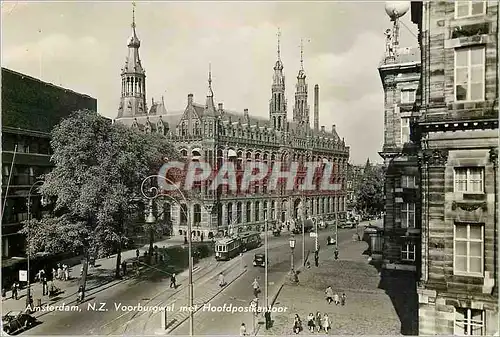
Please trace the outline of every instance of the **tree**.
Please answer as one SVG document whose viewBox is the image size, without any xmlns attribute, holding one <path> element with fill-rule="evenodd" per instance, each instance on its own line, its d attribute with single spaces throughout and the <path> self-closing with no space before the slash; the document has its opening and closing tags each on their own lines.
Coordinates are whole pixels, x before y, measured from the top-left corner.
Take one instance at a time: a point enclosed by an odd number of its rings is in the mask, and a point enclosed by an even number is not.
<svg viewBox="0 0 500 337">
<path fill-rule="evenodd" d="M 24 232 L 30 231 L 30 241 L 28 245 L 29 252 L 45 251 L 56 253 L 70 250 L 83 252 L 85 259 L 92 254 L 109 254 L 111 250 L 118 249 L 117 260 L 117 274 L 118 276 L 121 257 L 121 248 L 126 228 L 130 223 L 129 210 L 133 200 L 140 200 L 140 186 L 143 179 L 153 172 L 158 172 L 164 157 L 177 158 L 178 156 L 172 145 L 163 137 L 157 134 L 146 134 L 119 124 L 115 124 L 94 112 L 84 110 L 76 112 L 56 126 L 52 133 L 51 146 L 54 152 L 51 160 L 56 167 L 44 177 L 44 183 L 40 189 L 41 194 L 55 200 L 52 214 L 26 224 Z"/>
<path fill-rule="evenodd" d="M 383 168 L 379 166 L 371 166 L 368 160 L 364 170 L 364 171 L 362 180 L 356 191 L 356 206 L 358 209 L 372 214 L 380 212 L 384 210 L 384 179 L 385 174 Z"/>
</svg>

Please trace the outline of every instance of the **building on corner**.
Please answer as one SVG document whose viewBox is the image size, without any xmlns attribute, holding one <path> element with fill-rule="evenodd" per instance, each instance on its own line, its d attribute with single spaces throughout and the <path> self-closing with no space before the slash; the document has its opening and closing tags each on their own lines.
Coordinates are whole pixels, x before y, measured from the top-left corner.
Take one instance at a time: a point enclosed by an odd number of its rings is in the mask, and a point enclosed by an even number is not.
<svg viewBox="0 0 500 337">
<path fill-rule="evenodd" d="M 412 2 L 412 21 L 418 25 L 422 64 L 419 105 L 412 128 L 412 137 L 419 148 L 420 195 L 422 206 L 421 224 L 422 228 L 420 257 L 421 261 L 421 275 L 418 289 L 419 299 L 419 335 L 498 335 L 500 322 L 498 303 L 499 299 L 498 176 L 498 142 L 499 46 L 498 42 L 499 16 L 499 3 L 494 1 L 435 2 Z"/>
</svg>

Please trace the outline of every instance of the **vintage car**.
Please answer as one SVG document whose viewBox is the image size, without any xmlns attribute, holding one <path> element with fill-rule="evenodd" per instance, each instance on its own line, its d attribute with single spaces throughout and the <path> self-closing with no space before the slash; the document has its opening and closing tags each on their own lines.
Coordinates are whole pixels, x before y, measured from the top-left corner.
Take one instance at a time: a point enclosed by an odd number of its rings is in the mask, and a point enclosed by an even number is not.
<svg viewBox="0 0 500 337">
<path fill-rule="evenodd" d="M 265 254 L 256 254 L 254 255 L 253 266 L 256 266 L 265 267 L 265 263 L 266 259 Z M 269 266 L 269 261 L 267 261 L 267 262 Z"/>
<path fill-rule="evenodd" d="M 2 317 L 2 323 L 3 331 L 8 334 L 14 334 L 28 329 L 35 325 L 37 321 L 34 317 L 27 313 L 22 311 L 10 311 Z"/>
</svg>

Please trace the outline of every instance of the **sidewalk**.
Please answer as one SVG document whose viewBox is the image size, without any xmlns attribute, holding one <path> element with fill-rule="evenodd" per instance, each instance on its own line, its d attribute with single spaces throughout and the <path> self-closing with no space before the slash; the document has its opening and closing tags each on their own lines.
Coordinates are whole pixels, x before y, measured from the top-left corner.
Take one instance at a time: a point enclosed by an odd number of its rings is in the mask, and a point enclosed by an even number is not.
<svg viewBox="0 0 500 337">
<path fill-rule="evenodd" d="M 115 279 L 116 254 L 109 257 L 96 260 L 95 264 L 95 268 L 89 267 L 86 285 L 86 296 L 93 294 L 128 280 L 129 278 Z M 54 280 L 54 285 L 61 289 L 61 293 L 56 297 L 49 299 L 48 296 L 42 296 L 42 287 L 41 282 L 31 283 L 31 292 L 35 303 L 38 298 L 42 298 L 42 305 L 46 304 L 55 305 L 66 300 L 67 305 L 67 298 L 76 299 L 80 278 L 81 263 L 70 266 L 70 278 L 68 281 Z M 2 312 L 6 313 L 10 311 L 20 311 L 26 309 L 26 296 L 27 288 L 19 290 L 18 300 L 11 299 L 11 291 L 7 291 L 7 298 L 2 298 Z M 154 244 L 159 247 L 168 247 L 183 244 L 180 240 L 167 239 Z M 136 258 L 136 252 L 134 249 L 121 252 L 121 261 Z M 140 249 L 140 256 L 149 249 L 149 245 L 145 245 Z M 34 316 L 40 315 L 42 312 L 37 312 Z"/>
<path fill-rule="evenodd" d="M 366 242 L 345 242 L 340 244 L 339 260 L 334 260 L 332 250 L 324 249 L 320 253 L 319 268 L 313 266 L 309 269 L 305 269 L 299 274 L 300 285 L 285 284 L 276 300 L 275 307 L 287 308 L 286 313 L 272 313 L 273 326 L 270 330 L 260 329 L 261 334 L 272 335 L 286 335 L 293 334 L 292 329 L 295 313 L 301 318 L 304 330 L 299 334 L 306 335 L 310 334 L 307 328 L 307 316 L 311 313 L 328 314 L 332 327 L 329 334 L 344 335 L 361 335 L 365 334 L 378 335 L 400 335 L 400 321 L 391 301 L 383 289 L 379 289 L 380 277 L 376 269 L 367 263 L 367 256 L 361 255 L 367 247 Z M 345 292 L 347 298 L 345 307 L 326 303 L 324 290 L 330 285 L 334 292 L 340 295 Z"/>
</svg>

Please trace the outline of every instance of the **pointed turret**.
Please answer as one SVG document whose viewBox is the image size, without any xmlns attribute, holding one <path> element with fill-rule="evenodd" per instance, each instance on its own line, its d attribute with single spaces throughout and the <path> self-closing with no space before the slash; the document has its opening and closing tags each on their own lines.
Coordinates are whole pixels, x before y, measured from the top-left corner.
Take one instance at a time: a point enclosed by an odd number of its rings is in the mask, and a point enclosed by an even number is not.
<svg viewBox="0 0 500 337">
<path fill-rule="evenodd" d="M 301 38 L 300 47 L 300 69 L 297 76 L 297 80 L 295 96 L 295 103 L 293 113 L 293 120 L 298 123 L 304 125 L 310 125 L 309 116 L 309 108 L 307 100 L 308 96 L 308 87 L 306 81 L 306 77 L 303 65 L 303 41 Z"/>
<path fill-rule="evenodd" d="M 211 64 L 209 64 L 208 85 L 208 90 L 206 99 L 205 114 L 213 115 L 217 115 L 217 111 L 215 107 L 214 100 L 214 96 L 212 88 L 212 81 Z"/>
<path fill-rule="evenodd" d="M 146 75 L 139 56 L 140 41 L 136 34 L 135 11 L 135 3 L 133 3 L 132 20 L 132 31 L 131 35 L 127 41 L 128 53 L 125 63 L 121 73 L 122 84 L 120 104 L 118 114 L 118 118 L 123 117 L 129 117 L 139 115 L 143 115 L 147 113 L 146 98 L 146 83 L 145 81 Z"/>
<path fill-rule="evenodd" d="M 272 89 L 272 96 L 270 102 L 270 108 L 269 110 L 271 123 L 276 130 L 284 130 L 285 125 L 287 120 L 287 106 L 285 96 L 285 77 L 283 73 L 283 64 L 281 60 L 280 49 L 280 42 L 281 34 L 278 29 L 277 60 L 274 67 L 274 71 Z"/>
</svg>

